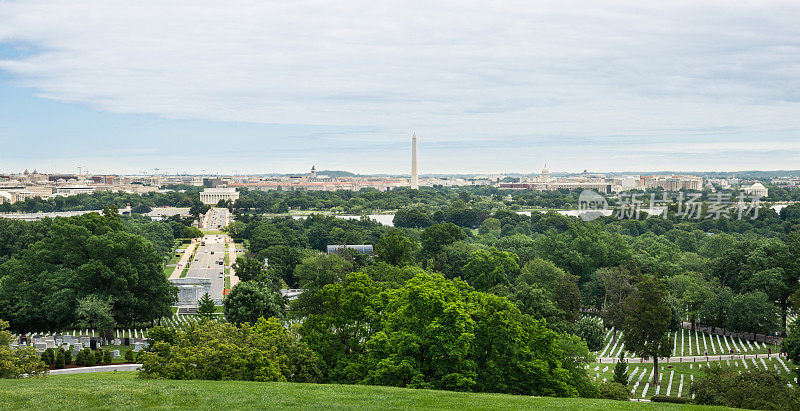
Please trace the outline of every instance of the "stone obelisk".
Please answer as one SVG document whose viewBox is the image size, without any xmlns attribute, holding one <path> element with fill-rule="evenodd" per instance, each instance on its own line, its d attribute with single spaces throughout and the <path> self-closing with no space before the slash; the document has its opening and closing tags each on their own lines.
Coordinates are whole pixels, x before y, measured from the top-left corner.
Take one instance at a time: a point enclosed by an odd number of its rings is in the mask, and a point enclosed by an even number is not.
<svg viewBox="0 0 800 411">
<path fill-rule="evenodd" d="M 411 189 L 418 189 L 418 179 L 417 156 L 417 137 L 415 132 L 412 137 L 412 155 L 411 174 L 411 178 L 410 185 Z"/>
</svg>

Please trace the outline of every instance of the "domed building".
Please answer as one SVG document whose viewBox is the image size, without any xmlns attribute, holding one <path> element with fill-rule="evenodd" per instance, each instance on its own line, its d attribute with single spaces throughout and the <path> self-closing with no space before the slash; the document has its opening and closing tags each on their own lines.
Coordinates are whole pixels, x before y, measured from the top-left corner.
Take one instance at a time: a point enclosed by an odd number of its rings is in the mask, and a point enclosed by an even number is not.
<svg viewBox="0 0 800 411">
<path fill-rule="evenodd" d="M 761 183 L 757 182 L 752 185 L 748 187 L 744 187 L 743 190 L 746 194 L 755 196 L 766 197 L 768 196 L 768 189 Z"/>
<path fill-rule="evenodd" d="M 547 167 L 547 166 L 546 162 L 540 174 L 539 179 L 541 181 L 546 182 L 550 181 L 551 177 L 550 175 L 550 171 Z"/>
</svg>

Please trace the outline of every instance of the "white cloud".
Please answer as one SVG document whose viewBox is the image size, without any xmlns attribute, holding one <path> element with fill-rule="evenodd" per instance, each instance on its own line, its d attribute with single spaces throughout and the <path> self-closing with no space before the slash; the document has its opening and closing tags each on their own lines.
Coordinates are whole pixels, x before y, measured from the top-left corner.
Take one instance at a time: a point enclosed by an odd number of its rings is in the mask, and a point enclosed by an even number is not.
<svg viewBox="0 0 800 411">
<path fill-rule="evenodd" d="M 395 139 L 415 128 L 427 141 L 546 140 L 543 136 L 570 136 L 599 144 L 728 134 L 756 139 L 768 132 L 800 131 L 800 24 L 800 3 L 787 1 L 605 1 L 337 1 L 162 1 L 0 1 L 0 42 L 34 50 L 29 54 L 0 61 L 0 68 L 18 84 L 34 87 L 44 97 L 117 113 L 148 113 L 170 118 L 241 122 L 336 125 L 375 128 L 375 133 L 354 133 L 339 139 Z"/>
</svg>

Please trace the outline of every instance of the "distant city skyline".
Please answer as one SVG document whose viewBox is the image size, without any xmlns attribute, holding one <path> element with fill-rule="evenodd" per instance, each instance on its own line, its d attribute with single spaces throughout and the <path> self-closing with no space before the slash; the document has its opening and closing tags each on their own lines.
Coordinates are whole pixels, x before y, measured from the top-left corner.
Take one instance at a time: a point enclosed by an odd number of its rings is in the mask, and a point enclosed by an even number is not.
<svg viewBox="0 0 800 411">
<path fill-rule="evenodd" d="M 457 10 L 442 2 L 379 4 L 358 0 L 341 4 L 298 1 L 280 8 L 271 3 L 178 1 L 165 5 L 159 2 L 27 2 L 12 0 L 0 4 L 0 172 L 40 171 L 76 172 L 78 165 L 98 174 L 169 173 L 291 173 L 316 168 L 368 174 L 410 174 L 408 139 L 414 130 L 419 137 L 419 174 L 468 174 L 537 173 L 546 162 L 553 172 L 684 171 L 794 170 L 800 168 L 800 52 L 800 3 L 767 0 L 743 5 L 719 1 L 683 1 L 664 3 L 572 1 L 557 5 L 550 4 L 465 2 Z"/>
</svg>

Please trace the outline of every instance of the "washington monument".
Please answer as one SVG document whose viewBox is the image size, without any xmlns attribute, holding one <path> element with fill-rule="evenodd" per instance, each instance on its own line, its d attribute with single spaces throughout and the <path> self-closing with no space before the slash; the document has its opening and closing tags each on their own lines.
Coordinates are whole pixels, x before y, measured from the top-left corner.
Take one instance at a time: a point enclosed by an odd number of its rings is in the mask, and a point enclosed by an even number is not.
<svg viewBox="0 0 800 411">
<path fill-rule="evenodd" d="M 412 155 L 411 174 L 411 178 L 410 185 L 411 189 L 418 189 L 418 180 L 417 157 L 417 138 L 416 133 L 413 133 L 412 140 Z"/>
</svg>

